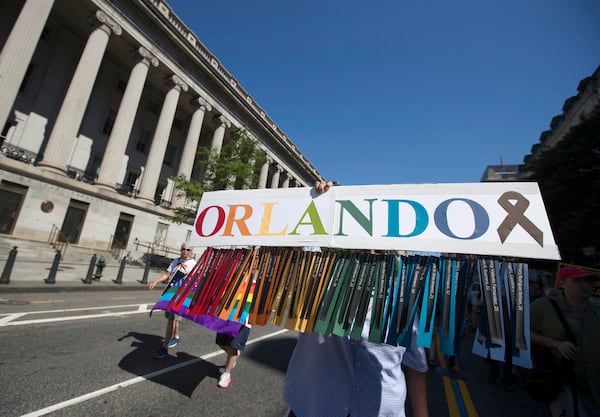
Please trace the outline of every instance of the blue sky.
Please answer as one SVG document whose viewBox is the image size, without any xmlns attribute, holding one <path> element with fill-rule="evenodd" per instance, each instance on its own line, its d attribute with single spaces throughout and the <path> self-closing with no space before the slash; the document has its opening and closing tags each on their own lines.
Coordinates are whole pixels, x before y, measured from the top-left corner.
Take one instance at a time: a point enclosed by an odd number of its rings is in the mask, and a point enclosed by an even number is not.
<svg viewBox="0 0 600 417">
<path fill-rule="evenodd" d="M 342 185 L 478 182 L 488 164 L 520 164 L 555 115 L 560 114 L 565 99 L 576 94 L 579 81 L 589 75 L 600 65 L 600 2 L 594 0 L 490 0 L 428 1 L 378 0 L 371 1 L 311 0 L 296 1 L 276 0 L 222 0 L 212 5 L 194 0 L 167 0 L 175 12 L 327 179 L 338 180 Z"/>
</svg>

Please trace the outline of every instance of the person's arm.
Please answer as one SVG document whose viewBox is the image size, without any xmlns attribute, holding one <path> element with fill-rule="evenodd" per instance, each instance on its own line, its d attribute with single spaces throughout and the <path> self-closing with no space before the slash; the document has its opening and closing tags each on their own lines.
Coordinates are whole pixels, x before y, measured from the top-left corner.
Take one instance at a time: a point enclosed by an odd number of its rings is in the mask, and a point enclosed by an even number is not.
<svg viewBox="0 0 600 417">
<path fill-rule="evenodd" d="M 418 371 L 406 365 L 403 365 L 407 388 L 407 395 L 410 402 L 413 417 L 428 417 L 427 384 L 427 373 Z"/>
<path fill-rule="evenodd" d="M 155 281 L 149 284 L 149 289 L 152 290 L 157 284 L 162 282 L 166 280 L 170 277 L 172 268 L 171 265 L 170 265 L 168 269 L 161 274 Z"/>
<path fill-rule="evenodd" d="M 546 298 L 539 298 L 530 304 L 530 335 L 531 343 L 537 345 L 556 349 L 562 357 L 570 360 L 574 359 L 577 352 L 577 347 L 571 342 L 567 340 L 561 340 L 556 337 L 557 332 L 551 333 L 555 337 L 547 336 L 549 331 L 544 329 L 549 325 L 554 326 L 562 326 L 549 302 Z M 548 323 L 555 323 L 553 325 Z"/>
<path fill-rule="evenodd" d="M 563 341 L 542 335 L 531 330 L 531 343 L 534 344 L 551 348 L 553 348 L 560 352 L 561 356 L 565 358 L 570 360 L 574 360 L 577 352 L 577 347 L 571 342 L 567 340 Z"/>
</svg>

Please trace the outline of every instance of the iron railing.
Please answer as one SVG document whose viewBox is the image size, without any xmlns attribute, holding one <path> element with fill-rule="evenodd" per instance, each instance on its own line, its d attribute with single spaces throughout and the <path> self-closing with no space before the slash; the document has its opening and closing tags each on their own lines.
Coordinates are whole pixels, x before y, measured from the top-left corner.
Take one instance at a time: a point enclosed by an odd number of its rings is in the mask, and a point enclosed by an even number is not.
<svg viewBox="0 0 600 417">
<path fill-rule="evenodd" d="M 65 254 L 67 250 L 69 243 L 68 238 L 63 234 L 61 229 L 54 224 L 53 223 L 48 241 L 48 242 L 55 250 L 60 251 L 61 255 L 61 260 L 64 259 Z"/>
</svg>

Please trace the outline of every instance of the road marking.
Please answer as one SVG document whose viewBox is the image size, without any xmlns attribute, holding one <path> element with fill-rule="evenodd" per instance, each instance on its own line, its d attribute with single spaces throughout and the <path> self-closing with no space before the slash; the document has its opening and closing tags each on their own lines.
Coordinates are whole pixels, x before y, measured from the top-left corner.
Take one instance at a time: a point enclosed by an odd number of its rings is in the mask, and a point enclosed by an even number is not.
<svg viewBox="0 0 600 417">
<path fill-rule="evenodd" d="M 0 320 L 0 325 L 17 319 L 27 314 L 25 313 L 13 313 L 15 314 L 10 314 Z"/>
<path fill-rule="evenodd" d="M 126 305 L 106 306 L 56 310 L 33 311 L 29 312 L 4 314 L 0 314 L 0 327 L 11 326 L 16 326 L 34 324 L 39 324 L 66 321 L 87 319 L 109 317 L 123 316 L 135 314 L 148 313 L 148 304 L 128 304 Z M 87 314 L 72 316 L 56 317 L 50 318 L 13 321 L 27 315 L 44 314 L 57 314 L 78 312 L 91 310 L 104 310 L 99 314 Z M 118 309 L 123 308 L 136 308 L 135 310 L 129 311 L 111 312 L 105 310 Z"/>
<path fill-rule="evenodd" d="M 193 359 L 159 370 L 118 383 L 83 395 L 31 412 L 20 417 L 36 417 L 43 416 L 48 414 L 86 401 L 104 395 L 122 388 L 128 387 L 138 383 L 143 382 L 164 374 L 196 363 L 226 353 L 222 350 L 217 350 L 197 358 Z M 251 340 L 245 344 L 250 345 L 266 339 L 280 335 L 288 331 L 287 329 L 283 329 Z"/>
<path fill-rule="evenodd" d="M 39 300 L 37 301 L 31 301 L 30 304 L 42 304 L 59 303 L 64 303 L 64 300 Z"/>
<path fill-rule="evenodd" d="M 0 323 L 0 327 L 7 326 L 15 326 L 35 324 L 41 324 L 57 322 L 68 321 L 91 319 L 97 318 L 114 317 L 118 317 L 131 315 L 143 313 L 147 311 L 137 311 L 116 312 L 112 313 L 110 312 L 106 313 L 75 316 L 63 317 L 51 318 L 32 320 L 25 320 L 14 322 Z"/>
<path fill-rule="evenodd" d="M 73 312 L 91 310 L 109 309 L 120 308 L 137 307 L 141 304 L 125 304 L 123 305 L 104 306 L 92 307 L 85 307 L 69 309 L 45 310 L 37 311 L 25 312 L 25 314 L 47 314 L 58 313 Z M 147 305 L 148 303 L 143 304 Z"/>
<path fill-rule="evenodd" d="M 449 377 L 445 375 L 442 378 L 450 417 L 479 417 L 478 412 L 473 402 L 466 384 L 464 381 Z M 436 352 L 440 362 L 440 366 L 444 368 L 447 366 L 445 359 L 439 350 L 439 339 L 436 344 Z M 454 370 L 458 371 L 458 366 L 456 363 Z"/>
</svg>

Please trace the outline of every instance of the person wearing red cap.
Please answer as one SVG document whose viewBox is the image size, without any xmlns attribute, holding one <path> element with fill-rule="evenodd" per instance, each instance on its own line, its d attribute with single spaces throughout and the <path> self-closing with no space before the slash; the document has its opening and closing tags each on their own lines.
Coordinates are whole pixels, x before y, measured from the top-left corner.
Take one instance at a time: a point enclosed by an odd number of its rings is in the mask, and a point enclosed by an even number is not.
<svg viewBox="0 0 600 417">
<path fill-rule="evenodd" d="M 558 272 L 558 286 L 561 290 L 560 294 L 553 297 L 564 317 L 575 340 L 569 340 L 568 332 L 563 325 L 549 298 L 545 297 L 536 300 L 530 305 L 531 327 L 531 343 L 551 348 L 557 359 L 563 358 L 571 364 L 574 377 L 570 378 L 574 384 L 569 383 L 564 386 L 562 393 L 548 404 L 553 417 L 563 416 L 568 417 L 572 416 L 587 417 L 600 416 L 600 307 L 589 301 L 598 282 L 598 275 L 575 266 L 564 266 Z M 565 380 L 570 379 L 565 374 Z"/>
</svg>

